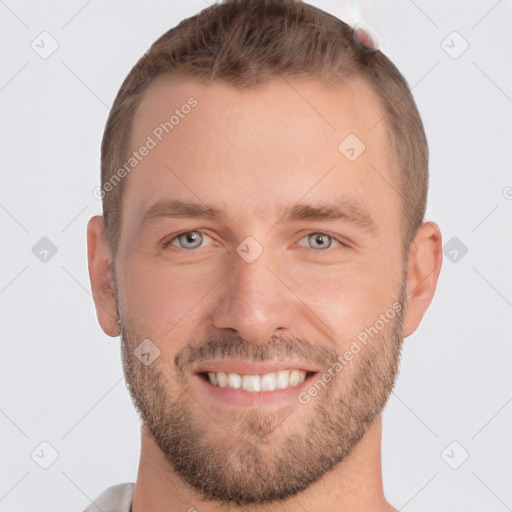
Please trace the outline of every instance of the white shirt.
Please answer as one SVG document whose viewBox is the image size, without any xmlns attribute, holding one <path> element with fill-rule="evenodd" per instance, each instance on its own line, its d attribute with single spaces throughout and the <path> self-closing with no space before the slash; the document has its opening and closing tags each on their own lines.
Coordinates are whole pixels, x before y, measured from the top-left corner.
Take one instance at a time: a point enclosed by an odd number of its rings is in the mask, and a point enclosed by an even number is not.
<svg viewBox="0 0 512 512">
<path fill-rule="evenodd" d="M 100 510 L 103 512 L 130 512 L 133 495 L 134 483 L 124 483 L 115 485 L 107 489 L 90 504 L 83 512 L 96 512 Z"/>
</svg>

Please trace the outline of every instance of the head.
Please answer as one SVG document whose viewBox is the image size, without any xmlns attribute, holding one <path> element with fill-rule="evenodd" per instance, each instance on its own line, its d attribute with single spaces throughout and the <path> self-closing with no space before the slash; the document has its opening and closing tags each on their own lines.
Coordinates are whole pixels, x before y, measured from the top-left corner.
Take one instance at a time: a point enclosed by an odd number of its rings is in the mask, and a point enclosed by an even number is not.
<svg viewBox="0 0 512 512">
<path fill-rule="evenodd" d="M 415 331 L 434 295 L 441 264 L 441 237 L 436 224 L 423 222 L 428 190 L 428 147 L 421 119 L 405 79 L 382 51 L 363 51 L 353 38 L 352 28 L 335 17 L 297 0 L 231 0 L 210 7 L 161 36 L 130 72 L 117 95 L 108 120 L 102 144 L 103 217 L 93 217 L 88 228 L 89 268 L 98 317 L 103 330 L 112 337 L 121 334 L 123 363 L 128 388 L 144 425 L 178 476 L 203 498 L 242 504 L 284 500 L 312 485 L 351 453 L 384 406 L 396 381 L 403 338 Z M 296 400 L 263 405 L 220 404 L 205 376 L 220 361 L 294 362 L 308 369 L 307 380 L 297 387 Z M 153 354 L 149 365 L 137 358 L 143 339 L 146 352 Z"/>
</svg>

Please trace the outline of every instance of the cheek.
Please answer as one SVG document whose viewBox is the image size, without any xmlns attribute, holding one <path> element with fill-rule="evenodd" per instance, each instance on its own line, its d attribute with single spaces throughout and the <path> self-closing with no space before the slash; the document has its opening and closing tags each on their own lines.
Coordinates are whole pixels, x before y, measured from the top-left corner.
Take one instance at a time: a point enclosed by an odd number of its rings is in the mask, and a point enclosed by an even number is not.
<svg viewBox="0 0 512 512">
<path fill-rule="evenodd" d="M 311 268 L 307 271 L 302 271 L 300 279 L 295 281 L 299 296 L 307 303 L 311 304 L 313 309 L 329 324 L 339 337 L 340 342 L 347 343 L 367 327 L 374 325 L 377 320 L 390 309 L 398 298 L 400 287 L 400 271 L 392 254 L 387 253 L 378 257 L 368 258 L 363 262 L 349 264 L 337 266 Z"/>
<path fill-rule="evenodd" d="M 134 258 L 126 265 L 123 280 L 120 286 L 123 292 L 123 304 L 127 314 L 135 324 L 141 326 L 145 325 L 156 335 L 160 332 L 165 333 L 179 322 L 181 326 L 194 320 L 201 307 L 201 301 L 213 287 L 222 274 L 220 270 L 207 265 L 186 266 L 182 265 L 174 265 L 167 261 L 145 258 Z"/>
</svg>

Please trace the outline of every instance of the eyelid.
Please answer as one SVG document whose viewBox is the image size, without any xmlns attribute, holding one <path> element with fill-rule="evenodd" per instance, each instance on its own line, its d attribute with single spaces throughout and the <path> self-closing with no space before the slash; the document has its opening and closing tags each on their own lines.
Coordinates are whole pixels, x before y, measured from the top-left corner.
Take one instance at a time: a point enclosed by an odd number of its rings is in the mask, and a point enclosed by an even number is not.
<svg viewBox="0 0 512 512">
<path fill-rule="evenodd" d="M 190 252 L 198 249 L 188 249 L 172 245 L 172 243 L 176 240 L 181 236 L 185 234 L 197 232 L 201 234 L 203 237 L 207 237 L 214 241 L 213 237 L 208 234 L 205 230 L 201 229 L 189 229 L 191 230 L 186 230 L 173 235 L 161 244 L 163 248 L 172 247 L 176 249 Z M 203 246 L 199 247 L 200 248 Z"/>
<path fill-rule="evenodd" d="M 315 230 L 311 230 L 302 236 L 299 241 L 313 234 L 324 235 L 329 237 L 343 247 L 349 247 L 349 242 L 344 239 L 343 238 L 328 232 L 324 231 Z M 334 249 L 330 246 L 328 249 L 318 250 L 308 247 L 303 247 L 316 253 L 320 253 L 324 252 L 325 253 L 330 252 Z"/>
<path fill-rule="evenodd" d="M 188 233 L 198 232 L 214 241 L 214 239 L 204 229 L 192 229 L 190 230 L 186 230 L 173 235 L 166 241 L 162 243 L 163 248 L 172 247 L 179 250 L 192 252 L 203 247 L 202 245 L 196 249 L 187 249 L 182 247 L 178 247 L 171 244 L 181 236 Z M 348 247 L 351 245 L 341 237 L 325 231 L 311 230 L 301 236 L 299 242 L 305 238 L 313 234 L 326 235 L 343 247 Z M 316 249 L 309 247 L 305 247 L 297 243 L 293 244 L 317 253 L 325 253 L 330 252 L 334 249 L 331 247 L 324 249 Z"/>
</svg>

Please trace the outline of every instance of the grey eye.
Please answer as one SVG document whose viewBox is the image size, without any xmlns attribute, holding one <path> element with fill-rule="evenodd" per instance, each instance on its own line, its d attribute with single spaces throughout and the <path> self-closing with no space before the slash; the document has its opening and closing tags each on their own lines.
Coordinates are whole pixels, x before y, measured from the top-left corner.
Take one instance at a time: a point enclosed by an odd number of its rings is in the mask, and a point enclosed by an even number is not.
<svg viewBox="0 0 512 512">
<path fill-rule="evenodd" d="M 198 231 L 192 231 L 183 233 L 175 238 L 178 242 L 180 247 L 186 249 L 194 249 L 199 247 L 202 243 L 203 239 L 203 235 Z"/>
<path fill-rule="evenodd" d="M 320 233 L 314 233 L 309 235 L 308 236 L 308 243 L 310 243 L 311 248 L 315 249 L 319 249 L 321 250 L 330 248 L 332 244 L 332 237 L 328 235 Z"/>
</svg>

